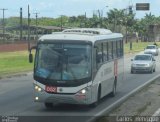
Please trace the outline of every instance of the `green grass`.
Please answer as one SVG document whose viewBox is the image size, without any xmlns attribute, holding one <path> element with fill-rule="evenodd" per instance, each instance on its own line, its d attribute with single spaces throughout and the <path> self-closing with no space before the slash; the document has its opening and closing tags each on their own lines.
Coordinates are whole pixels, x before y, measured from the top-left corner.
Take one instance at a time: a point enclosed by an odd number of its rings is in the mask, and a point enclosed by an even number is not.
<svg viewBox="0 0 160 122">
<path fill-rule="evenodd" d="M 31 65 L 28 61 L 28 52 L 26 51 L 19 51 L 17 52 L 4 52 L 2 53 L 1 51 L 0 56 L 0 77 L 1 77 L 12 74 L 19 73 L 23 72 L 30 71 L 33 69 L 33 62 Z"/>
<path fill-rule="evenodd" d="M 28 52 L 26 51 L 19 51 L 17 52 L 0 52 L 0 77 L 17 73 L 27 72 L 28 71 L 32 71 L 33 69 L 33 62 L 31 65 L 28 61 Z M 132 48 L 133 46 L 132 50 L 130 50 L 130 46 L 129 44 L 131 43 L 128 43 L 124 45 L 124 49 L 125 53 L 132 53 L 136 51 L 136 52 L 144 50 L 145 47 L 149 44 L 153 44 L 153 42 L 140 42 L 138 43 L 134 42 Z M 160 45 L 160 43 L 156 43 L 159 45 Z"/>
<path fill-rule="evenodd" d="M 136 52 L 143 51 L 146 46 L 150 44 L 153 44 L 153 42 L 137 42 L 139 43 L 133 42 L 132 45 L 132 50 L 130 50 L 130 44 L 128 41 L 128 43 L 124 45 L 124 52 L 127 53 L 132 53 Z M 155 42 L 159 45 L 160 45 L 160 42 Z"/>
</svg>

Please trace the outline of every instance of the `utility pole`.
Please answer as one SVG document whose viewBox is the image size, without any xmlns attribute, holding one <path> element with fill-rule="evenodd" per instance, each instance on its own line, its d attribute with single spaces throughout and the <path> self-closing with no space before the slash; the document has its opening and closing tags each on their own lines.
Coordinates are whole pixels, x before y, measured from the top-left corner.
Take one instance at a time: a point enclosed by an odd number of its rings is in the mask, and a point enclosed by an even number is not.
<svg viewBox="0 0 160 122">
<path fill-rule="evenodd" d="M 101 16 L 102 18 L 101 13 L 99 9 L 97 10 L 99 19 L 99 25 L 98 25 L 101 29 L 102 25 L 102 20 Z"/>
<path fill-rule="evenodd" d="M 0 9 L 1 10 L 3 11 L 3 41 L 5 38 L 5 26 L 4 15 L 4 11 L 9 9 L 2 8 L 4 9 Z"/>
<path fill-rule="evenodd" d="M 28 50 L 30 53 L 30 17 L 29 4 L 28 7 Z"/>
<path fill-rule="evenodd" d="M 20 41 L 22 41 L 22 33 L 23 29 L 22 24 L 22 8 L 20 8 Z"/>
<path fill-rule="evenodd" d="M 35 14 L 34 12 L 36 19 L 36 41 L 38 38 L 38 23 L 37 18 L 38 20 L 38 14 L 40 14 L 36 12 Z"/>
<path fill-rule="evenodd" d="M 133 16 L 132 15 L 133 13 L 132 6 L 129 6 L 129 15 Z M 132 41 L 130 39 L 130 50 L 132 50 Z M 131 22 L 133 18 L 132 17 L 129 21 L 131 24 Z"/>
<path fill-rule="evenodd" d="M 85 21 L 84 25 L 85 23 L 85 27 L 86 29 L 87 22 L 86 11 L 85 13 Z"/>
<path fill-rule="evenodd" d="M 62 30 L 62 14 L 61 16 L 61 32 Z"/>
<path fill-rule="evenodd" d="M 127 28 L 128 30 L 127 25 L 128 21 L 126 17 L 125 25 L 126 23 L 126 42 L 125 43 L 129 42 L 128 41 L 127 34 L 128 33 Z"/>
</svg>

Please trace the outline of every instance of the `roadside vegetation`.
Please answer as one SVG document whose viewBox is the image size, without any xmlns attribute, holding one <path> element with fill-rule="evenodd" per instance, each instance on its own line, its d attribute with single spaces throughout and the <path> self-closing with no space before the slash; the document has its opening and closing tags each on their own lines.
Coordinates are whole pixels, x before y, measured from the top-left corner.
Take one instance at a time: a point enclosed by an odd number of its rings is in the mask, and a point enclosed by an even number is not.
<svg viewBox="0 0 160 122">
<path fill-rule="evenodd" d="M 146 46 L 150 44 L 151 44 L 151 45 L 155 43 L 153 42 L 140 42 L 136 43 L 138 42 L 133 42 L 132 45 L 132 50 L 130 50 L 130 44 L 128 41 L 128 43 L 124 45 L 124 53 L 133 53 L 141 51 L 143 51 Z M 158 46 L 159 48 L 160 46 L 160 42 L 156 42 L 156 43 Z"/>
<path fill-rule="evenodd" d="M 135 19 L 135 15 L 134 11 L 125 8 L 123 9 L 111 9 L 106 13 L 101 12 L 101 10 L 98 10 L 94 12 L 92 17 L 87 17 L 86 14 L 88 13 L 84 13 L 84 15 L 72 16 L 70 17 L 63 15 L 57 18 L 53 18 L 41 17 L 38 18 L 38 26 L 48 26 L 69 27 L 75 27 L 96 28 L 105 28 L 109 29 L 114 32 L 118 32 L 122 33 L 125 37 L 127 32 L 127 36 L 134 34 L 139 34 L 135 36 L 142 40 L 144 42 L 138 42 L 137 44 L 135 40 L 132 44 L 132 50 L 130 50 L 130 45 L 129 38 L 127 39 L 128 43 L 125 43 L 124 50 L 125 53 L 132 53 L 140 51 L 143 51 L 147 44 L 153 44 L 153 42 L 156 39 L 152 37 L 153 34 L 149 32 L 151 25 L 159 25 L 160 23 L 160 17 L 155 16 L 150 13 L 145 15 L 144 18 L 140 19 Z M 0 77 L 17 73 L 21 72 L 20 73 L 28 71 L 32 71 L 33 67 L 33 62 L 32 64 L 28 63 L 28 52 L 26 51 L 20 51 L 18 52 L 0 52 Z M 17 26 L 19 26 L 19 17 L 10 17 L 5 19 L 6 23 L 6 28 L 10 28 L 11 29 Z M 7 31 L 7 29 L 6 29 L 6 33 L 9 33 L 15 35 L 17 34 L 17 31 Z M 36 21 L 36 19 L 35 18 L 31 18 L 31 25 L 35 25 Z M 28 18 L 23 18 L 23 25 L 27 25 Z M 145 42 L 148 40 L 153 41 L 151 42 Z M 4 43 L 1 39 L 0 42 Z M 160 42 L 156 44 L 160 45 Z M 1 34 L 3 32 L 1 31 L 0 31 Z M 1 18 L 0 21 L 2 20 Z"/>
<path fill-rule="evenodd" d="M 16 52 L 1 52 L 0 55 L 0 78 L 10 75 L 14 74 L 21 73 L 25 72 L 30 71 L 33 69 L 33 62 L 31 65 L 28 61 L 28 52 L 26 51 L 18 51 Z"/>
<path fill-rule="evenodd" d="M 141 38 L 142 41 L 152 40 L 153 42 L 154 38 L 152 32 L 153 25 L 159 25 L 160 23 L 160 17 L 156 17 L 156 16 L 151 14 L 151 13 L 145 15 L 144 18 L 138 19 L 135 18 L 136 13 L 131 9 L 130 11 L 128 8 L 123 8 L 125 9 L 110 9 L 108 12 L 104 13 L 100 10 L 93 12 L 93 16 L 91 17 L 86 17 L 87 13 L 84 13 L 84 15 L 72 16 L 67 16 L 63 15 L 57 18 L 39 17 L 38 20 L 38 26 L 49 26 L 64 27 L 68 28 L 75 27 L 94 28 L 98 28 L 96 27 L 102 28 L 106 28 L 114 32 L 119 32 L 123 34 L 124 36 L 127 33 L 128 36 L 133 34 L 134 33 L 138 34 L 137 36 Z M 10 28 L 11 29 L 17 26 L 19 26 L 19 17 L 8 17 L 10 18 L 6 18 L 6 28 Z M 23 18 L 23 25 L 26 25 L 27 27 L 28 20 L 27 18 Z M 31 18 L 31 25 L 35 25 L 36 21 L 36 19 L 35 18 Z M 12 31 L 8 31 L 8 33 L 17 34 L 17 31 L 16 31 L 10 30 Z M 1 22 L 1 18 L 0 20 Z M 127 28 L 127 32 L 126 30 Z"/>
<path fill-rule="evenodd" d="M 30 64 L 28 61 L 28 51 L 19 51 L 15 52 L 0 52 L 0 77 L 2 77 L 10 75 L 19 73 L 28 72 L 33 70 L 33 63 Z M 130 50 L 130 43 L 125 44 L 124 47 L 124 52 L 127 53 L 132 53 L 140 51 L 143 51 L 145 47 L 149 44 L 153 44 L 153 42 L 137 42 L 139 43 L 134 42 L 132 45 L 132 50 Z M 157 44 L 160 45 L 159 41 Z"/>
</svg>

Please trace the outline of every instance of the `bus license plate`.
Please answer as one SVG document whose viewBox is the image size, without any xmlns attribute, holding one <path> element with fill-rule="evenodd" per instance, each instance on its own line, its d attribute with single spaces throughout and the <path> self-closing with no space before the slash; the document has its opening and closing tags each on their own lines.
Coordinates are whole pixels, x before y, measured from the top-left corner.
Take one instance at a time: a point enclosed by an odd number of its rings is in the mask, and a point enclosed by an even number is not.
<svg viewBox="0 0 160 122">
<path fill-rule="evenodd" d="M 46 92 L 55 93 L 57 92 L 57 87 L 51 86 L 46 86 L 45 89 Z"/>
</svg>

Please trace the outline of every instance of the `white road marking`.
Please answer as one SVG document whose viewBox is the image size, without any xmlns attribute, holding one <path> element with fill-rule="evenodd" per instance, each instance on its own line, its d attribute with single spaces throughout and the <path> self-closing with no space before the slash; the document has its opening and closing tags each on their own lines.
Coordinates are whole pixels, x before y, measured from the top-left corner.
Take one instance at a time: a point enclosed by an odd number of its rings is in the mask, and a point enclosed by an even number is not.
<svg viewBox="0 0 160 122">
<path fill-rule="evenodd" d="M 152 115 L 153 116 L 160 116 L 160 108 Z"/>
<path fill-rule="evenodd" d="M 160 116 L 160 108 L 152 115 L 152 117 L 157 117 Z M 153 120 L 151 120 L 151 122 L 157 122 L 157 121 L 154 121 L 157 120 L 157 118 L 153 118 Z M 154 119 L 156 119 L 154 120 Z"/>
</svg>

